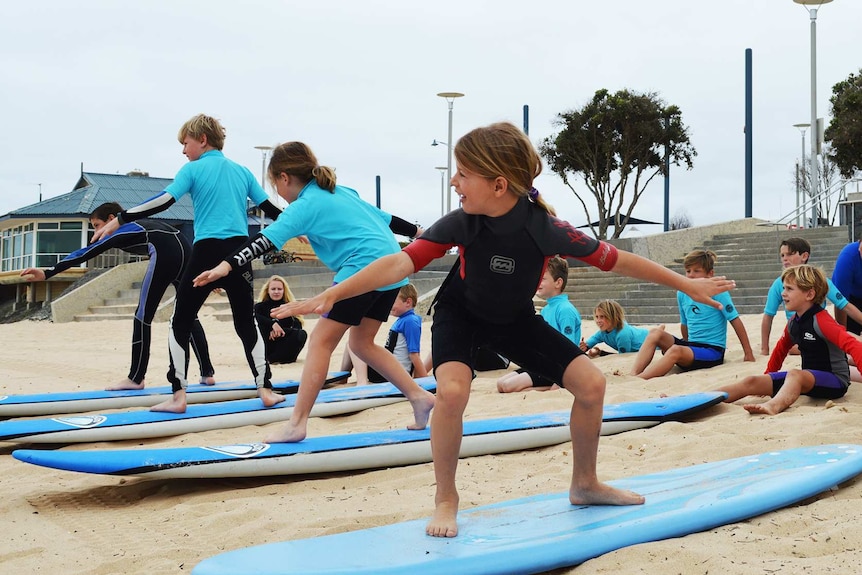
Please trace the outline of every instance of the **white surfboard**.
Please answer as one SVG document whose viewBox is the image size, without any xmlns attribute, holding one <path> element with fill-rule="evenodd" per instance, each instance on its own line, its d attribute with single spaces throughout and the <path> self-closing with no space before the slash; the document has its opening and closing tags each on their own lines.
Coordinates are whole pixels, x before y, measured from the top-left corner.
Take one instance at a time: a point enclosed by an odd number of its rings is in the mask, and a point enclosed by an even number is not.
<svg viewBox="0 0 862 575">
<path fill-rule="evenodd" d="M 52 418 L 0 421 L 0 441 L 39 443 L 69 443 L 124 440 L 166 436 L 249 425 L 259 425 L 289 419 L 296 399 L 296 395 L 286 395 L 285 401 L 268 408 L 264 407 L 259 399 L 236 400 L 205 404 L 189 405 L 185 413 L 178 414 L 144 411 L 138 411 L 91 415 L 86 414 Z M 322 390 L 309 416 L 322 417 L 356 412 L 407 400 L 390 382 L 363 386 Z M 415 380 L 419 385 L 430 391 L 436 391 L 436 381 L 431 376 Z"/>
<path fill-rule="evenodd" d="M 590 506 L 569 504 L 567 493 L 540 495 L 462 511 L 459 515 L 459 535 L 454 538 L 433 538 L 424 534 L 426 519 L 405 522 L 327 536 L 268 544 L 227 552 L 202 561 L 192 571 L 192 575 L 401 575 L 527 575 L 572 566 L 622 547 L 704 531 L 791 505 L 848 481 L 862 471 L 862 445 L 828 445 L 785 450 L 714 462 L 610 482 L 615 486 L 644 494 L 647 503 L 636 506 Z"/>
<path fill-rule="evenodd" d="M 322 473 L 407 465 L 431 461 L 430 430 L 412 431 L 405 429 L 309 438 L 299 443 L 275 444 L 254 443 L 217 446 L 150 449 L 75 451 L 16 450 L 12 455 L 18 460 L 37 465 L 65 470 L 99 474 L 140 476 L 152 479 L 263 476 Z M 544 413 L 464 422 L 460 458 L 542 447 L 569 441 L 569 411 Z M 602 436 L 656 425 L 664 421 L 678 420 L 722 401 L 728 396 L 722 392 L 706 392 L 644 401 L 605 405 L 603 413 Z"/>
</svg>

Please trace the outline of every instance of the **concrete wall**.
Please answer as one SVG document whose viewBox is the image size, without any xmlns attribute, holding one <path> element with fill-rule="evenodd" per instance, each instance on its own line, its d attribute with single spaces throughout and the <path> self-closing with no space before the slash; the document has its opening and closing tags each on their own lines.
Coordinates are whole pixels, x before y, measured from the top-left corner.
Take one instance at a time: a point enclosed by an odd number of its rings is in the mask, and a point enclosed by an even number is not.
<svg viewBox="0 0 862 575">
<path fill-rule="evenodd" d="M 100 298 L 114 297 L 119 290 L 128 288 L 134 283 L 142 280 L 149 262 L 144 261 L 119 265 L 106 272 L 97 278 L 63 295 L 51 303 L 53 321 L 59 323 L 75 321 L 75 315 L 87 313 L 90 306 L 98 303 L 93 295 L 98 293 Z"/>
</svg>

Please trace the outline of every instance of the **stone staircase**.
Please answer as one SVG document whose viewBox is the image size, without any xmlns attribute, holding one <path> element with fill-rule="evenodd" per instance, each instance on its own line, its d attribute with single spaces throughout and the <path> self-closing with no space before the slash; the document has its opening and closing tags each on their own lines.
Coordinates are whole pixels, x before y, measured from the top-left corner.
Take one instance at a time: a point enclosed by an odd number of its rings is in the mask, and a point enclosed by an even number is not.
<svg viewBox="0 0 862 575">
<path fill-rule="evenodd" d="M 137 308 L 140 295 L 141 282 L 133 282 L 129 288 L 119 290 L 114 297 L 106 298 L 96 305 L 89 306 L 88 313 L 75 315 L 74 320 L 78 322 L 112 320 L 131 320 Z M 170 316 L 175 296 L 174 288 L 169 287 L 162 299 L 154 321 L 166 321 Z"/>
<path fill-rule="evenodd" d="M 781 240 L 791 237 L 803 237 L 812 244 L 812 253 L 809 263 L 819 266 L 830 276 L 838 253 L 848 242 L 848 229 L 843 226 L 794 230 L 765 227 L 763 232 L 719 235 L 682 251 L 668 267 L 684 275 L 682 263 L 685 254 L 694 249 L 702 248 L 712 250 L 717 256 L 715 269 L 716 275 L 723 275 L 736 281 L 737 287 L 731 293 L 734 303 L 741 314 L 761 314 L 769 287 L 782 270 L 778 254 Z M 679 323 L 679 317 L 675 292 L 665 287 L 598 270 L 588 266 L 574 266 L 570 268 L 567 290 L 570 300 L 584 318 L 591 319 L 595 305 L 600 299 L 616 299 L 625 308 L 627 322 L 633 324 Z"/>
</svg>

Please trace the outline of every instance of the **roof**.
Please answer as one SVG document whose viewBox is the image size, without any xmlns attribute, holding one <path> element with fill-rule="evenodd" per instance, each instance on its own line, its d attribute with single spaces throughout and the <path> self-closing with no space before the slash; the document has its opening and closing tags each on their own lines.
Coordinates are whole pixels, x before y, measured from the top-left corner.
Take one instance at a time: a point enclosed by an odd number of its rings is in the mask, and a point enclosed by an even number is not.
<svg viewBox="0 0 862 575">
<path fill-rule="evenodd" d="M 86 217 L 97 207 L 106 202 L 116 202 L 125 207 L 131 207 L 139 204 L 162 192 L 173 180 L 166 178 L 158 178 L 135 174 L 129 175 L 83 172 L 72 191 L 10 212 L 0 219 L 16 218 L 57 217 Z M 168 209 L 152 216 L 152 218 L 173 221 L 193 221 L 193 209 L 190 195 L 186 195 Z"/>
</svg>

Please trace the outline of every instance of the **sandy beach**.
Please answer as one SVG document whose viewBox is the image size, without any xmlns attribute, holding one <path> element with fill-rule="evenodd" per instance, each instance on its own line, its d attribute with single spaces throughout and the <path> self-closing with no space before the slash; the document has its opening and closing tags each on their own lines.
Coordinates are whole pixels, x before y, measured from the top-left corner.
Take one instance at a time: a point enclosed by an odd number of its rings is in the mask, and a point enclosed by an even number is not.
<svg viewBox="0 0 862 575">
<path fill-rule="evenodd" d="M 337 475 L 213 480 L 157 481 L 62 472 L 21 463 L 10 456 L 17 444 L 0 444 L 0 507 L 5 533 L 0 544 L 0 564 L 4 573 L 118 574 L 188 573 L 200 560 L 227 550 L 286 539 L 304 538 L 427 517 L 432 511 L 434 488 L 431 464 Z M 862 560 L 862 532 L 857 528 L 862 511 L 862 481 L 856 480 L 798 505 L 699 534 L 621 549 L 559 573 L 741 574 L 856 573 Z M 599 453 L 599 477 L 608 480 L 771 450 L 831 443 L 862 443 L 862 391 L 856 383 L 844 398 L 830 403 L 804 398 L 777 417 L 751 416 L 737 405 L 720 404 L 694 419 L 601 438 Z M 132 323 L 120 321 L 55 324 L 44 320 L 0 325 L 0 390 L 2 394 L 98 389 L 126 375 Z M 567 490 L 571 466 L 570 443 L 537 450 L 461 460 L 458 481 L 463 509 L 533 494 Z M 644 381 L 628 375 L 633 355 L 610 355 L 595 360 L 607 376 L 606 404 L 707 390 L 766 369 L 766 356 L 746 364 L 733 330 L 729 328 L 726 364 L 716 368 Z M 494 383 L 504 371 L 482 372 L 474 383 L 467 419 L 567 409 L 572 401 L 566 390 L 498 395 Z M 400 428 L 409 421 L 409 405 L 400 403 L 347 416 L 310 420 L 309 434 L 322 435 Z M 192 445 L 219 445 L 262 440 L 269 430 L 252 426 L 169 438 L 49 447 L 76 450 Z M 248 380 L 250 375 L 231 324 L 203 315 L 219 381 Z M 155 324 L 148 383 L 163 386 L 167 359 L 167 322 Z M 273 366 L 276 379 L 300 378 L 304 350 L 297 364 Z M 743 316 L 755 353 L 759 350 L 760 315 Z M 423 331 L 424 351 L 430 350 L 430 322 Z M 583 334 L 592 334 L 596 325 L 585 320 Z M 798 366 L 799 357 L 791 357 L 784 366 Z M 339 368 L 340 349 L 330 367 Z M 189 376 L 198 375 L 193 359 Z M 669 331 L 679 334 L 678 325 L 668 325 Z M 780 334 L 773 328 L 772 343 Z"/>
</svg>

